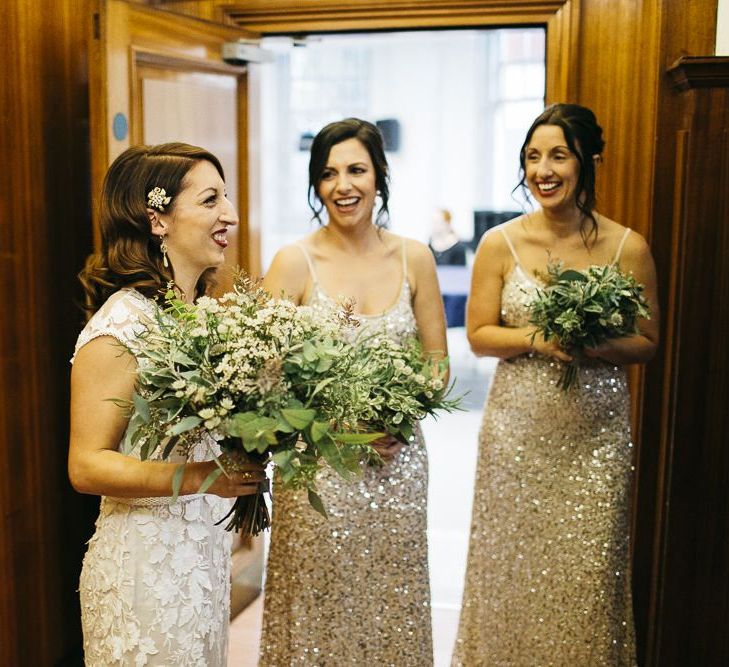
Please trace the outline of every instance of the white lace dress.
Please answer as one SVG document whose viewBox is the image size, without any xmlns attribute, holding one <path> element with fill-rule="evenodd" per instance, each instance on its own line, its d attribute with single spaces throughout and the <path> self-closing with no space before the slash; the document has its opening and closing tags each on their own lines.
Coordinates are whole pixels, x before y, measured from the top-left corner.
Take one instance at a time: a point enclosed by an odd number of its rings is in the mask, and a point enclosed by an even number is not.
<svg viewBox="0 0 729 667">
<path fill-rule="evenodd" d="M 227 660 L 229 612 L 231 535 L 213 524 L 228 512 L 232 501 L 211 495 L 200 494 L 180 497 L 174 504 L 170 498 L 122 498 L 102 497 L 99 517 L 83 563 L 79 586 L 86 666 L 91 667 L 158 665 L 170 666 L 225 667 Z M 154 314 L 154 303 L 134 290 L 123 289 L 111 296 L 89 322 L 78 338 L 75 351 L 98 336 L 111 336 L 134 349 L 140 321 Z M 192 452 L 191 461 L 209 458 L 208 443 L 201 442 Z"/>
</svg>

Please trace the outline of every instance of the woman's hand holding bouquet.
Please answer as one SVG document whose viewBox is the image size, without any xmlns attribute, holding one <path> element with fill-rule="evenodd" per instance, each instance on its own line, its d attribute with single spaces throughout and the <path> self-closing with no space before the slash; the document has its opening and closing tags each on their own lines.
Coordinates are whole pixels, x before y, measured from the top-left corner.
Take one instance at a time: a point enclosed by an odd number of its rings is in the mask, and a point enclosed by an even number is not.
<svg viewBox="0 0 729 667">
<path fill-rule="evenodd" d="M 639 333 L 638 326 L 639 318 L 650 318 L 648 303 L 642 293 L 644 288 L 632 276 L 624 274 L 616 265 L 592 266 L 583 271 L 563 270 L 561 262 L 549 262 L 545 288 L 538 289 L 536 297 L 530 306 L 531 314 L 530 321 L 535 327 L 532 337 L 532 345 L 539 351 L 540 342 L 559 346 L 562 357 L 554 349 L 552 355 L 568 363 L 557 384 L 565 391 L 576 383 L 581 357 L 598 355 L 600 346 L 609 345 L 611 340 Z"/>
</svg>

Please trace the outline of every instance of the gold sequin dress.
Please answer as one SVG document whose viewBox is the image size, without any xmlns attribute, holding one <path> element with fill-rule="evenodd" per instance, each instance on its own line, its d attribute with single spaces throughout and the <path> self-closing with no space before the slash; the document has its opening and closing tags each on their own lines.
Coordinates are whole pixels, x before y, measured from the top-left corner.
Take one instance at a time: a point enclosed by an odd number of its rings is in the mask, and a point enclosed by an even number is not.
<svg viewBox="0 0 729 667">
<path fill-rule="evenodd" d="M 265 586 L 264 616 L 259 666 L 264 667 L 314 666 L 339 667 L 347 665 L 387 667 L 427 667 L 433 664 L 427 546 L 427 454 L 419 428 L 414 442 L 403 448 L 394 460 L 381 468 L 365 466 L 362 479 L 347 483 L 332 472 L 323 470 L 316 482 L 329 516 L 328 521 L 312 510 L 304 493 L 274 490 L 273 523 Z M 404 276 L 399 298 L 394 306 L 380 316 L 359 316 L 363 327 L 384 332 L 398 341 L 417 334 L 408 281 Z M 328 309 L 337 306 L 318 284 L 312 261 L 307 253 L 313 284 L 309 305 Z"/>
<path fill-rule="evenodd" d="M 532 353 L 498 362 L 482 423 L 465 591 L 452 666 L 566 667 L 629 666 L 636 665 L 628 545 L 633 450 L 631 440 L 629 393 L 624 369 L 596 360 L 580 368 L 579 389 L 565 392 L 555 386 L 563 366 L 560 362 Z M 506 278 L 502 293 L 502 321 L 505 326 L 522 327 L 528 325 L 528 305 L 538 285 L 521 266 L 512 246 L 516 266 Z"/>
</svg>

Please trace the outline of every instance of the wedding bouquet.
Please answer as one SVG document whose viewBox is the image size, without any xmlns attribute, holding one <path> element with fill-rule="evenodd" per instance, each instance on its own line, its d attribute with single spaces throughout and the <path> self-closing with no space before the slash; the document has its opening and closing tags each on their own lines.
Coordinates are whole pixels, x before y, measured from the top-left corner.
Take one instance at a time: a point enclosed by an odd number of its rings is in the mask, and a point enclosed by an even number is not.
<svg viewBox="0 0 729 667">
<path fill-rule="evenodd" d="M 367 389 L 358 388 L 350 375 L 357 353 L 342 331 L 354 324 L 348 310 L 327 314 L 270 297 L 257 283 L 239 275 L 234 290 L 218 300 L 203 296 L 193 305 L 183 303 L 170 291 L 155 320 L 142 333 L 135 353 L 139 362 L 137 384 L 131 405 L 133 409 L 123 445 L 126 452 L 139 448 L 141 458 L 169 458 L 173 452 L 185 455 L 206 431 L 219 443 L 224 456 L 209 451 L 219 466 L 204 482 L 199 492 L 206 491 L 219 475 L 235 469 L 237 462 L 249 460 L 265 463 L 273 460 L 286 487 L 306 488 L 313 508 L 327 516 L 316 491 L 315 476 L 324 463 L 347 479 L 360 471 L 359 461 L 373 453 L 367 444 L 383 434 L 362 432 L 359 406 L 355 402 Z M 263 495 L 267 488 L 257 494 L 238 498 L 231 511 L 233 517 L 226 527 L 255 534 L 271 525 Z M 174 474 L 173 497 L 179 493 L 183 471 L 182 465 Z"/>
<path fill-rule="evenodd" d="M 449 398 L 453 385 L 448 385 L 446 377 L 448 366 L 447 358 L 435 358 L 426 356 L 419 341 L 415 337 L 400 344 L 383 335 L 360 336 L 356 344 L 358 352 L 355 369 L 350 372 L 358 376 L 360 386 L 366 389 L 366 396 L 361 403 L 360 420 L 373 430 L 386 432 L 404 443 L 410 441 L 416 423 L 428 415 L 433 415 L 438 411 L 452 412 L 458 409 L 460 398 Z"/>
<path fill-rule="evenodd" d="M 537 296 L 530 305 L 530 323 L 536 327 L 532 335 L 532 343 L 537 334 L 541 333 L 546 341 L 554 339 L 574 356 L 572 360 L 563 371 L 558 382 L 559 387 L 566 390 L 576 382 L 581 353 L 586 348 L 594 348 L 608 340 L 638 333 L 637 322 L 639 318 L 650 318 L 649 306 L 642 293 L 644 288 L 632 276 L 624 274 L 616 265 L 592 266 L 583 271 L 571 270 L 562 270 L 563 263 L 549 261 L 548 274 L 545 279 L 546 287 L 537 290 Z"/>
</svg>

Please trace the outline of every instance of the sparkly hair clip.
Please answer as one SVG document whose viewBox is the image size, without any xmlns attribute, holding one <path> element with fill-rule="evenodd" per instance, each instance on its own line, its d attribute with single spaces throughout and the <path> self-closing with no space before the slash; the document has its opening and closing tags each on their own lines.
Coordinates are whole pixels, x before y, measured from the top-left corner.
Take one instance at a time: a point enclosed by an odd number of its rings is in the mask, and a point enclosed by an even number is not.
<svg viewBox="0 0 729 667">
<path fill-rule="evenodd" d="M 164 212 L 164 207 L 170 203 L 171 197 L 167 196 L 164 188 L 156 187 L 148 193 L 148 199 L 147 204 L 149 208 L 155 209 L 161 212 Z"/>
</svg>

